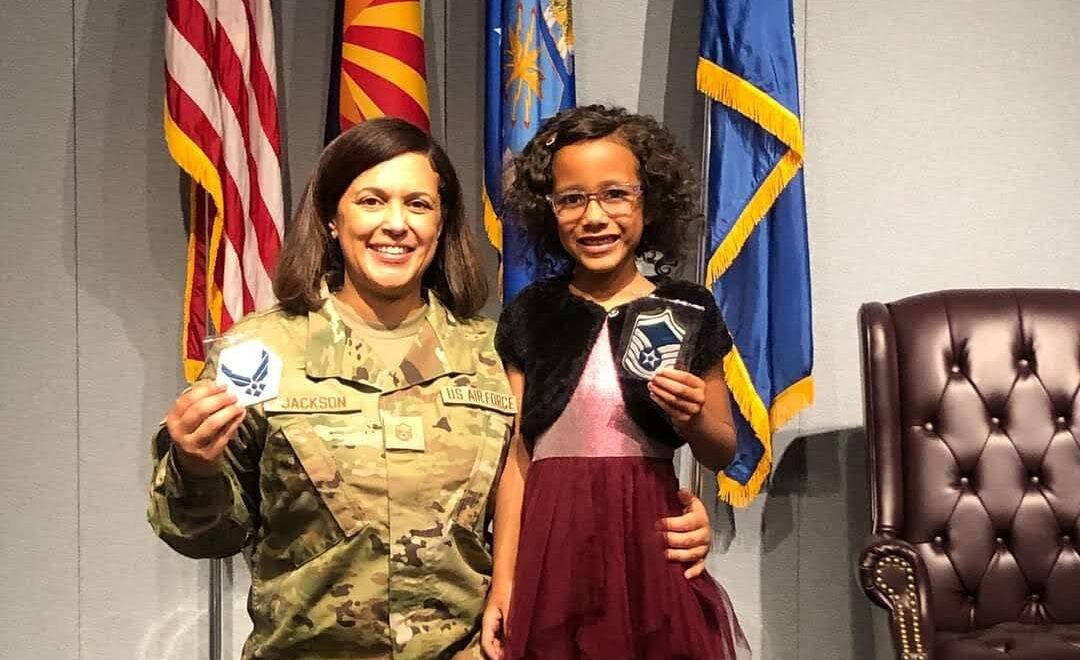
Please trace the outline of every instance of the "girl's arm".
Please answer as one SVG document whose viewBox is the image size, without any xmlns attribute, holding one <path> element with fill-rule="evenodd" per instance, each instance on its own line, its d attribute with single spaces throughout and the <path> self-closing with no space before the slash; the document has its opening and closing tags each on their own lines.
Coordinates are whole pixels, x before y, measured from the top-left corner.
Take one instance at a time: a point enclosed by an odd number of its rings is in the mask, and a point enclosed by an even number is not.
<svg viewBox="0 0 1080 660">
<path fill-rule="evenodd" d="M 507 457 L 497 490 L 494 529 L 494 559 L 493 582 L 512 584 L 517 552 L 525 477 L 531 462 L 520 434 L 520 411 L 519 413 Z M 511 389 L 518 402 L 519 411 L 524 389 L 524 374 L 512 367 L 507 372 Z"/>
<path fill-rule="evenodd" d="M 673 369 L 660 370 L 648 385 L 651 397 L 671 418 L 678 432 L 688 443 L 696 459 L 713 471 L 718 471 L 727 465 L 735 454 L 736 434 L 729 401 L 729 395 L 724 379 L 723 364 L 719 363 L 711 369 L 701 378 L 689 372 Z"/>
<path fill-rule="evenodd" d="M 508 367 L 507 374 L 511 389 L 518 403 L 519 411 L 506 460 L 497 489 L 494 522 L 494 561 L 492 582 L 483 616 L 481 642 L 487 657 L 497 660 L 502 657 L 509 611 L 520 529 L 520 522 L 525 480 L 530 460 L 520 434 L 521 403 L 523 399 L 525 377 L 522 372 L 512 367 Z"/>
</svg>

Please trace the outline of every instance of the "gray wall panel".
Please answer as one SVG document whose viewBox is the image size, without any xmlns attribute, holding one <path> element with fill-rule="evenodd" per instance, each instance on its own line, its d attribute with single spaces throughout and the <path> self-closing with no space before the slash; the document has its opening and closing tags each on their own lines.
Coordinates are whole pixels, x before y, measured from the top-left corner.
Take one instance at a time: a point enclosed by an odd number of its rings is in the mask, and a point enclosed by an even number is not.
<svg viewBox="0 0 1080 660">
<path fill-rule="evenodd" d="M 283 133 L 288 188 L 291 192 L 292 210 L 298 204 L 305 184 L 323 147 L 327 95 L 328 95 L 334 11 L 332 2 L 306 2 L 302 0 L 282 0 L 272 3 L 277 31 L 276 36 L 279 57 L 278 72 L 280 122 Z"/>
<path fill-rule="evenodd" d="M 197 564 L 178 556 L 154 537 L 145 520 L 146 494 L 150 476 L 149 436 L 183 385 L 178 356 L 187 241 L 181 217 L 178 171 L 165 150 L 162 125 L 164 3 L 118 0 L 106 12 L 99 3 L 78 0 L 76 16 L 76 69 L 80 303 L 80 470 L 82 475 L 80 495 L 82 659 L 178 660 L 206 654 L 205 585 Z"/>
<path fill-rule="evenodd" d="M 1020 4 L 1003 0 L 952 3 L 836 0 L 811 5 L 807 23 L 809 42 L 803 69 L 806 85 L 807 198 L 809 204 L 817 370 L 820 374 L 818 404 L 805 416 L 804 427 L 813 431 L 848 427 L 861 423 L 855 312 L 861 301 L 892 299 L 930 289 L 971 286 L 1080 286 L 1080 235 L 1075 212 L 1080 183 L 1074 166 L 1080 151 L 1080 88 L 1073 82 L 1080 67 L 1080 4 L 1064 0 Z"/>
<path fill-rule="evenodd" d="M 77 451 L 76 234 L 72 81 L 72 5 L 14 0 L 5 3 L 0 28 L 0 135 L 4 156 L 0 163 L 0 215 L 3 219 L 3 237 L 0 241 L 0 288 L 6 312 L 0 316 L 0 354 L 7 370 L 0 382 L 0 425 L 4 430 L 4 458 L 0 465 L 0 528 L 0 580 L 6 592 L 0 606 L 0 654 L 27 660 L 76 657 L 78 649 L 78 594 Z"/>
<path fill-rule="evenodd" d="M 488 239 L 483 226 L 482 192 L 483 188 L 484 66 L 485 13 L 483 3 L 449 1 L 447 7 L 447 19 L 451 29 L 447 30 L 445 67 L 439 74 L 445 94 L 445 118 L 446 132 L 443 142 L 457 170 L 464 192 L 467 215 L 471 222 L 479 251 L 488 275 L 490 290 L 489 304 L 484 310 L 487 315 L 496 316 L 499 310 L 498 256 Z"/>
<path fill-rule="evenodd" d="M 659 73 L 667 68 L 650 65 L 651 77 L 641 68 L 647 55 L 655 55 L 650 50 L 667 41 L 658 35 L 646 41 L 645 31 L 650 4 L 649 0 L 626 0 L 617 4 L 595 0 L 574 3 L 575 58 L 578 104 L 597 103 L 622 105 L 632 110 L 638 110 L 638 100 L 643 91 L 641 86 L 643 74 L 660 89 L 664 86 Z M 653 1 L 655 15 L 670 14 L 672 0 Z"/>
</svg>

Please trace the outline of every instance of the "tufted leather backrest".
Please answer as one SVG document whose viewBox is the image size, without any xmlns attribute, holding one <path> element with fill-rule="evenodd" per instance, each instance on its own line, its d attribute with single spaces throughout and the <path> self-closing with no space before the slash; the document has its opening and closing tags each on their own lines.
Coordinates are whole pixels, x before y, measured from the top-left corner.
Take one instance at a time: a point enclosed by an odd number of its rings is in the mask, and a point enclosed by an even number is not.
<svg viewBox="0 0 1080 660">
<path fill-rule="evenodd" d="M 930 579 L 935 625 L 938 630 L 967 631 L 1007 621 L 1080 624 L 1080 290 L 966 290 L 926 294 L 886 305 L 869 304 L 861 310 L 868 430 L 872 448 L 875 533 L 910 541 L 924 558 Z"/>
</svg>

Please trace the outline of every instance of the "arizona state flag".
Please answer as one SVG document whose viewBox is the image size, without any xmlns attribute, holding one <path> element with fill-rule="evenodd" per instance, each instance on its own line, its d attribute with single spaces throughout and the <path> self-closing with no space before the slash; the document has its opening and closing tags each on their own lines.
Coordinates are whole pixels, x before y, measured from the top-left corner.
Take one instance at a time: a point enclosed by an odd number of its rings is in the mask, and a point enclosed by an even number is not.
<svg viewBox="0 0 1080 660">
<path fill-rule="evenodd" d="M 719 496 L 734 505 L 745 505 L 755 497 L 772 469 L 772 433 L 813 400 L 811 305 L 805 199 L 802 173 L 803 137 L 799 113 L 796 56 L 791 0 L 705 0 L 697 76 L 698 89 L 709 97 L 708 194 L 706 237 L 708 260 L 706 277 L 734 339 L 734 347 L 725 360 L 726 379 L 736 404 L 738 443 L 734 460 L 718 477 Z"/>
<path fill-rule="evenodd" d="M 367 119 L 383 116 L 400 117 L 429 132 L 430 126 L 424 44 L 422 30 L 423 22 L 421 0 L 337 0 L 335 24 L 334 61 L 331 71 L 330 101 L 327 113 L 326 138 L 328 142 L 341 132 Z"/>
</svg>

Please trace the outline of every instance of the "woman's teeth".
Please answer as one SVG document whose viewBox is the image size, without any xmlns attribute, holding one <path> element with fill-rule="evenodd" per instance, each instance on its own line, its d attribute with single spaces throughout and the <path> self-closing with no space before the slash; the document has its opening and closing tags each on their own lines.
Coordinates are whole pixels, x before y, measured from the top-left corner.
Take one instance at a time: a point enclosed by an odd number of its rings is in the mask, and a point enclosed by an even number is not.
<svg viewBox="0 0 1080 660">
<path fill-rule="evenodd" d="M 372 249 L 383 254 L 394 255 L 402 255 L 411 250 L 403 246 L 374 246 Z"/>
</svg>

